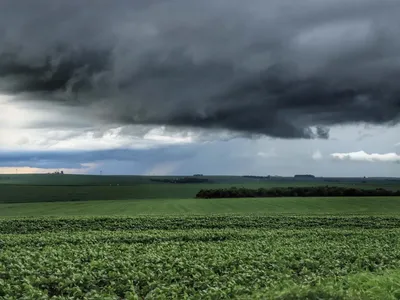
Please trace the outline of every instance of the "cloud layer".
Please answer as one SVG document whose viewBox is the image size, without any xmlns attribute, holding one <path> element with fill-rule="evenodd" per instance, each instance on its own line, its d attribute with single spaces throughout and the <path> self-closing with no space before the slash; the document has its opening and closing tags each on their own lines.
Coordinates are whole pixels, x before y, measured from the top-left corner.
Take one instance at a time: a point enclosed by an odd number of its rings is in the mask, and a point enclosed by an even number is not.
<svg viewBox="0 0 400 300">
<path fill-rule="evenodd" d="M 335 159 L 342 160 L 360 161 L 365 162 L 393 162 L 400 163 L 400 155 L 396 153 L 387 153 L 383 154 L 373 153 L 369 154 L 364 151 L 357 151 L 359 152 L 341 153 L 334 153 L 330 155 Z"/>
<path fill-rule="evenodd" d="M 396 0 L 354 0 L 303 1 L 301 7 L 295 0 L 252 0 L 246 2 L 235 0 L 174 1 L 160 0 L 119 1 L 113 2 L 102 0 L 83 3 L 77 0 L 63 1 L 39 0 L 34 2 L 5 0 L 0 3 L 0 91 L 27 100 L 46 100 L 77 107 L 87 107 L 88 118 L 91 113 L 107 124 L 121 124 L 166 125 L 237 131 L 245 135 L 265 135 L 284 138 L 328 138 L 330 125 L 355 123 L 394 124 L 400 121 L 400 89 L 397 82 L 400 68 L 400 39 L 398 35 L 400 27 L 400 3 Z"/>
</svg>

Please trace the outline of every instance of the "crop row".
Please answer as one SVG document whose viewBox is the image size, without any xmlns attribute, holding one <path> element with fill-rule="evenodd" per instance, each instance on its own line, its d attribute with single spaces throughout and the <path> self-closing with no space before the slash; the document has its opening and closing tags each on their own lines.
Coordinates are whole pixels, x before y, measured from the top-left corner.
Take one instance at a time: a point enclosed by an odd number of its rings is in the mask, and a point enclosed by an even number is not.
<svg viewBox="0 0 400 300">
<path fill-rule="evenodd" d="M 267 230 L 263 228 L 251 229 L 229 229 L 154 230 L 138 231 L 93 231 L 71 232 L 66 231 L 25 234 L 0 234 L 0 299 L 90 299 L 254 299 L 258 297 L 264 299 L 294 299 L 315 298 L 356 299 L 357 286 L 349 287 L 349 279 L 365 272 L 379 277 L 400 267 L 400 229 L 321 229 L 313 228 L 293 230 L 289 229 Z M 396 293 L 394 284 L 390 293 Z"/>
<path fill-rule="evenodd" d="M 390 238 L 398 233 L 400 229 L 371 229 L 367 235 L 364 231 L 349 229 L 306 229 L 300 230 L 276 229 L 272 230 L 254 229 L 198 229 L 194 230 L 175 230 L 171 231 L 161 230 L 129 231 L 106 231 L 60 232 L 53 232 L 26 234 L 22 235 L 18 234 L 0 234 L 0 248 L 22 247 L 39 249 L 50 246 L 58 246 L 62 244 L 77 245 L 87 244 L 88 245 L 107 244 L 111 245 L 116 244 L 143 244 L 166 243 L 203 243 L 233 241 L 249 241 L 259 239 L 266 239 L 275 240 L 279 236 L 280 239 L 295 239 L 300 242 L 313 238 L 340 242 L 344 238 L 348 238 L 357 239 L 358 242 L 364 242 L 364 239 L 373 237 L 378 238 L 383 232 Z M 329 236 L 324 235 L 329 232 Z"/>
<path fill-rule="evenodd" d="M 377 217 L 354 216 L 340 217 L 336 216 L 328 217 L 273 216 L 264 216 L 260 215 L 250 216 L 196 216 L 174 217 L 140 217 L 136 218 L 124 217 L 94 217 L 72 218 L 36 218 L 4 219 L 0 220 L 0 234 L 5 233 L 14 234 L 19 233 L 23 234 L 41 232 L 104 230 L 114 231 L 123 230 L 153 230 L 206 229 L 222 229 L 226 228 L 249 229 L 281 229 L 337 228 L 379 229 L 400 228 L 400 217 Z"/>
</svg>

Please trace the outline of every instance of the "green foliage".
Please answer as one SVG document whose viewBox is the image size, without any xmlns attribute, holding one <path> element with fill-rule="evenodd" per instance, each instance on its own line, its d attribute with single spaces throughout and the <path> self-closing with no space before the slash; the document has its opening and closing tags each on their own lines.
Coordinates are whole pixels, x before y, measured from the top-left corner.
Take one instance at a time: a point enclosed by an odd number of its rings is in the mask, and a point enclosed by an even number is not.
<svg viewBox="0 0 400 300">
<path fill-rule="evenodd" d="M 239 188 L 233 187 L 226 189 L 202 189 L 196 194 L 196 198 L 238 198 L 261 197 L 368 197 L 377 197 L 400 196 L 400 190 L 394 191 L 381 188 L 371 189 L 364 189 L 349 187 L 323 186 L 312 186 L 310 187 L 296 187 L 264 188 L 253 189 L 249 188 Z"/>
<path fill-rule="evenodd" d="M 341 229 L 383 229 L 400 228 L 400 217 L 358 216 L 339 217 L 339 216 L 314 217 L 308 216 L 278 216 L 250 215 L 246 216 L 234 215 L 216 215 L 212 216 L 188 216 L 184 217 L 162 216 L 157 217 L 145 216 L 133 218 L 134 217 L 115 217 L 49 218 L 32 218 L 0 219 L 0 234 L 22 234 L 46 232 L 55 232 L 66 231 L 70 232 L 83 231 L 100 231 L 105 230 L 109 231 L 132 230 L 138 231 L 149 230 L 177 230 L 182 229 L 186 230 L 209 229 L 278 229 L 282 228 L 291 229 L 331 228 Z"/>
<path fill-rule="evenodd" d="M 64 218 L 10 219 L 0 221 L 0 299 L 266 299 L 397 299 L 399 295 L 400 263 L 400 218 L 368 217 L 293 217 L 229 216 L 188 217 L 120 218 Z"/>
</svg>

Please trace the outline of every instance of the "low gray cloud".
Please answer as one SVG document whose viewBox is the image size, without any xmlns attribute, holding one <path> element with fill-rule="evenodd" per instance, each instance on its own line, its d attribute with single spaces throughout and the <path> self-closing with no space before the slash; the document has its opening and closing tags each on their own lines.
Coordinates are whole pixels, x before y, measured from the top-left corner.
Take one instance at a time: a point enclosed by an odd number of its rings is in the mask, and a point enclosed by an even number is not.
<svg viewBox="0 0 400 300">
<path fill-rule="evenodd" d="M 228 130 L 247 135 L 264 135 L 283 138 L 328 138 L 330 126 L 338 124 L 370 123 L 392 125 L 400 121 L 400 90 L 397 81 L 400 70 L 400 39 L 398 35 L 400 27 L 400 3 L 396 0 L 317 1 L 311 0 L 302 1 L 301 7 L 295 0 L 251 0 L 246 2 L 236 0 L 172 1 L 162 0 L 116 1 L 53 1 L 49 0 L 25 1 L 3 0 L 0 5 L 0 91 L 28 100 L 40 99 L 78 107 L 86 107 L 106 124 L 164 125 Z"/>
</svg>

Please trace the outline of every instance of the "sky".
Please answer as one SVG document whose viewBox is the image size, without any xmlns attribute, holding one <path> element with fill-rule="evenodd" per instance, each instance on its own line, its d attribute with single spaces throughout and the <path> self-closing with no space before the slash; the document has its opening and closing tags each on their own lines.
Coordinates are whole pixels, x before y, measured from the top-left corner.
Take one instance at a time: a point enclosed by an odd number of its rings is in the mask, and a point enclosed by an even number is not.
<svg viewBox="0 0 400 300">
<path fill-rule="evenodd" d="M 400 177 L 400 89 L 398 82 L 400 71 L 400 2 L 396 0 L 305 0 L 300 3 L 293 0 L 173 0 L 63 1 L 44 0 L 30 1 L 3 0 L 0 5 L 0 173 L 44 173 L 62 170 L 66 173 L 101 174 L 188 175 L 198 173 L 217 175 L 278 175 L 313 174 L 317 176 L 337 176 Z"/>
</svg>

